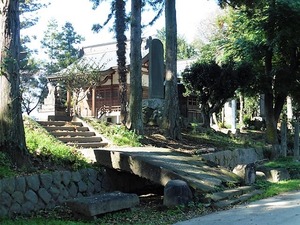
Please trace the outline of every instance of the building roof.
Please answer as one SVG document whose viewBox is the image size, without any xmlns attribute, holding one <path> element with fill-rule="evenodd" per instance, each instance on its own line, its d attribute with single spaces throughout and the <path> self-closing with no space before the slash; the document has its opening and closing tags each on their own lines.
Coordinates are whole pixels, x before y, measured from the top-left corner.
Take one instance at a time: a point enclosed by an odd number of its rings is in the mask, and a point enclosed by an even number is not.
<svg viewBox="0 0 300 225">
<path fill-rule="evenodd" d="M 80 51 L 80 56 L 78 60 L 66 68 L 52 75 L 48 76 L 48 80 L 57 80 L 62 78 L 66 74 L 71 72 L 74 73 L 78 73 L 78 74 L 82 71 L 86 72 L 89 70 L 98 71 L 105 74 L 115 71 L 117 67 L 117 42 L 111 42 L 107 43 L 83 47 Z M 146 47 L 146 39 L 143 39 L 142 46 L 142 53 L 143 63 L 147 59 L 147 55 L 149 51 Z M 126 65 L 129 66 L 130 64 L 130 42 L 126 42 Z"/>
</svg>

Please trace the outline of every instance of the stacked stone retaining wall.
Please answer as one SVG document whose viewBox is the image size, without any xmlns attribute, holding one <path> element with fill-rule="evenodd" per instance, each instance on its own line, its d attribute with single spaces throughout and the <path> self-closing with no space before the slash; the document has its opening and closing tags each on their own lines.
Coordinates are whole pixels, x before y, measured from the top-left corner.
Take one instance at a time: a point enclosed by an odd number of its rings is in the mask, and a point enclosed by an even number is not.
<svg viewBox="0 0 300 225">
<path fill-rule="evenodd" d="M 60 171 L 44 174 L 35 174 L 27 176 L 7 178 L 0 180 L 0 217 L 9 217 L 16 214 L 26 214 L 43 209 L 52 208 L 63 203 L 72 198 L 91 195 L 106 192 L 110 190 L 110 182 L 105 173 L 89 168 L 90 169 L 83 169 L 75 172 L 67 171 Z"/>
</svg>

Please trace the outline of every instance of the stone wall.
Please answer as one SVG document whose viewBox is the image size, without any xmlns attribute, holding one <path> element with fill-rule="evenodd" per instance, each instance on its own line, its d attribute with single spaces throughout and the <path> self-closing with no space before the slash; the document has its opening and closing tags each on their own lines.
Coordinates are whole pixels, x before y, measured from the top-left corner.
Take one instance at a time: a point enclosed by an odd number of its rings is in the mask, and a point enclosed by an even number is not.
<svg viewBox="0 0 300 225">
<path fill-rule="evenodd" d="M 111 187 L 110 182 L 105 173 L 100 172 L 90 168 L 88 169 L 83 169 L 75 172 L 65 171 L 60 171 L 44 174 L 36 174 L 27 176 L 7 178 L 0 180 L 0 217 L 11 216 L 15 214 L 27 214 L 41 209 L 52 208 L 63 203 L 68 200 L 77 197 L 88 196 L 109 191 Z"/>
<path fill-rule="evenodd" d="M 238 149 L 231 151 L 229 150 L 212 153 L 206 154 L 201 155 L 202 157 L 219 165 L 222 166 L 232 169 L 236 166 L 242 164 L 247 164 L 256 162 L 264 159 L 263 149 L 257 149 L 250 148 L 246 149 Z"/>
</svg>

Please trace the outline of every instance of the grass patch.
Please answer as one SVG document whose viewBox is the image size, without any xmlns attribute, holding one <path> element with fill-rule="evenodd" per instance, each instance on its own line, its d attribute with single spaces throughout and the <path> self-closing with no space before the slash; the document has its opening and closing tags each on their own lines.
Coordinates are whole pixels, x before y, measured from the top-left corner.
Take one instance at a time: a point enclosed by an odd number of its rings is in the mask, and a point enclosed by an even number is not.
<svg viewBox="0 0 300 225">
<path fill-rule="evenodd" d="M 299 161 L 296 160 L 292 157 L 287 157 L 283 158 L 280 158 L 276 160 L 268 162 L 264 164 L 266 167 L 273 168 L 285 168 L 289 170 L 300 170 L 300 165 Z"/>
<path fill-rule="evenodd" d="M 272 183 L 267 181 L 261 180 L 257 181 L 255 185 L 256 187 L 264 191 L 263 192 L 263 193 L 252 198 L 251 197 L 251 201 L 253 201 L 266 198 L 271 197 L 278 195 L 282 193 L 294 191 L 299 191 L 300 189 L 300 180 L 298 179 L 294 179 L 296 180 L 291 180 L 281 181 L 277 183 Z"/>
<path fill-rule="evenodd" d="M 142 136 L 138 135 L 134 132 L 129 130 L 125 127 L 121 125 L 118 125 L 100 121 L 101 120 L 85 119 L 84 120 L 100 133 L 112 141 L 114 145 L 121 146 L 125 146 L 138 147 L 142 146 L 141 142 Z"/>
<path fill-rule="evenodd" d="M 74 170 L 81 168 L 85 168 L 89 166 L 89 164 L 86 160 L 81 154 L 76 151 L 76 148 L 68 146 L 58 140 L 53 136 L 48 133 L 43 127 L 33 120 L 27 118 L 24 123 L 25 127 L 26 144 L 29 151 L 33 156 L 35 156 L 46 159 L 51 162 L 59 166 L 64 166 L 68 165 Z"/>
<path fill-rule="evenodd" d="M 0 178 L 9 177 L 11 177 L 17 175 L 17 172 L 13 170 L 12 170 L 11 166 L 12 164 L 10 160 L 5 153 L 1 152 L 0 153 Z"/>
<path fill-rule="evenodd" d="M 224 133 L 215 131 L 211 129 L 206 129 L 208 130 L 202 130 L 198 132 L 195 129 L 194 131 L 190 133 L 186 133 L 185 136 L 188 139 L 196 139 L 199 143 L 214 146 L 220 149 L 233 150 L 239 148 L 261 148 L 265 147 L 265 144 L 264 139 L 262 134 L 249 131 L 237 135 L 233 135 L 225 134 Z"/>
</svg>

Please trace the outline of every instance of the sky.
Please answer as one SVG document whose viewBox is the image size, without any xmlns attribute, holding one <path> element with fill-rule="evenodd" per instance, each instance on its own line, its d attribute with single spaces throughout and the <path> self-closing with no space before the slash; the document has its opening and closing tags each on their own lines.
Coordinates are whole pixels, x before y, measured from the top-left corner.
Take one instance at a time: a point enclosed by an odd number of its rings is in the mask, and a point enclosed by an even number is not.
<svg viewBox="0 0 300 225">
<path fill-rule="evenodd" d="M 76 32 L 85 38 L 85 41 L 81 43 L 80 47 L 104 43 L 110 42 L 114 41 L 112 33 L 108 31 L 108 27 L 102 30 L 98 33 L 94 33 L 91 29 L 93 24 L 98 23 L 102 24 L 106 19 L 107 15 L 110 11 L 110 7 L 108 3 L 104 2 L 95 10 L 92 9 L 92 3 L 88 0 L 51 0 L 51 5 L 44 9 L 42 9 L 38 12 L 39 20 L 37 25 L 27 30 L 21 31 L 24 34 L 33 34 L 37 36 L 37 40 L 32 43 L 30 47 L 38 49 L 40 52 L 40 42 L 47 28 L 48 21 L 55 18 L 58 22 L 60 28 L 67 22 L 71 22 Z M 215 0 L 176 0 L 177 26 L 178 34 L 186 38 L 189 43 L 195 38 L 198 27 L 201 21 L 213 16 L 219 8 Z M 142 35 L 145 37 L 156 35 L 156 31 L 164 27 L 164 16 L 163 14 L 154 25 L 144 30 Z M 152 16 L 148 13 L 141 17 L 147 21 L 152 19 Z M 128 34 L 127 37 L 129 39 Z"/>
</svg>

